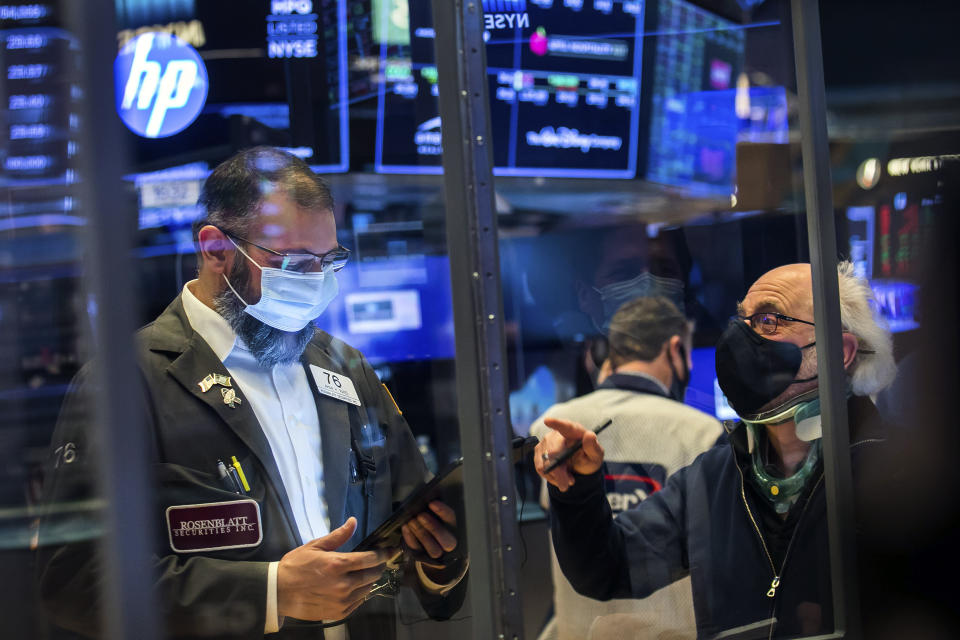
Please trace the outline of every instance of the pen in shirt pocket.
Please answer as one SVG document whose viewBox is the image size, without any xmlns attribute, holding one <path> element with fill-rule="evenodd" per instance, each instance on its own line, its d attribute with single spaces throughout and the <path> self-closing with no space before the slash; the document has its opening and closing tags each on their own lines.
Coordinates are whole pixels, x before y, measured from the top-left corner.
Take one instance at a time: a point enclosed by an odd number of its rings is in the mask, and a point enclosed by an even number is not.
<svg viewBox="0 0 960 640">
<path fill-rule="evenodd" d="M 244 494 L 248 494 L 251 489 L 241 465 L 236 456 L 232 456 L 232 468 L 234 472 L 238 477 L 239 483 L 242 487 Z"/>
<path fill-rule="evenodd" d="M 235 469 L 227 467 L 222 460 L 218 459 L 217 464 L 218 474 L 221 482 L 229 491 L 233 491 L 235 493 L 241 493 L 241 487 L 238 476 Z"/>
</svg>

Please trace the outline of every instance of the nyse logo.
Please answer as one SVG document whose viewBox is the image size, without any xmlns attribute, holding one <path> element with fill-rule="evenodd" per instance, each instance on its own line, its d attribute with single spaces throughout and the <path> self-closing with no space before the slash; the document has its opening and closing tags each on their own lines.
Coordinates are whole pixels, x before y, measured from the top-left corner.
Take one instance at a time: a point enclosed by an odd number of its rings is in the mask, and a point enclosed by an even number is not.
<svg viewBox="0 0 960 640">
<path fill-rule="evenodd" d="M 530 24 L 526 0 L 483 0 L 485 29 L 490 30 L 521 28 L 529 28 Z"/>
<path fill-rule="evenodd" d="M 202 110 L 207 96 L 208 80 L 204 63 L 195 49 L 174 35 L 153 32 L 143 34 L 127 43 L 117 56 L 115 63 L 115 81 L 118 113 L 128 128 L 139 135 L 150 138 L 167 137 L 180 132 L 192 123 Z"/>
</svg>

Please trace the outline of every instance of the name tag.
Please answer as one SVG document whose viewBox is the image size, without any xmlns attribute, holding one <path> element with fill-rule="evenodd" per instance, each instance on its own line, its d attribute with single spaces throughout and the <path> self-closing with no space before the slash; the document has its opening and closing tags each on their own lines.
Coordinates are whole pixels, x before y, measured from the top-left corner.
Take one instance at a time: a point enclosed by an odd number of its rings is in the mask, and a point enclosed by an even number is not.
<svg viewBox="0 0 960 640">
<path fill-rule="evenodd" d="M 353 383 L 351 379 L 340 373 L 333 372 L 311 364 L 310 369 L 313 375 L 319 392 L 324 395 L 358 406 L 362 405 L 361 404 Z"/>
<path fill-rule="evenodd" d="M 166 517 L 170 545 L 173 551 L 180 553 L 187 553 L 223 550 L 258 546 L 262 541 L 263 536 L 259 505 L 252 498 L 233 501 L 199 504 L 169 506 L 166 511 Z"/>
</svg>

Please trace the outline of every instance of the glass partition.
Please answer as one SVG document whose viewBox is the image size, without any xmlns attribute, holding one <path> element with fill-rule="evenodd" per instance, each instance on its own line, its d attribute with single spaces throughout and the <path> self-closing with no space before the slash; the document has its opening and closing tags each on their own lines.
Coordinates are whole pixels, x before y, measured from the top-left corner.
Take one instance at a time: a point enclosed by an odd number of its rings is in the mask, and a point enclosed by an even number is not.
<svg viewBox="0 0 960 640">
<path fill-rule="evenodd" d="M 20 637 L 71 637 L 71 633 L 106 635 L 110 601 L 97 590 L 109 581 L 111 559 L 142 567 L 152 589 L 159 633 L 168 637 L 451 637 L 469 628 L 466 546 L 454 371 L 456 353 L 441 177 L 439 140 L 401 176 L 380 162 L 385 138 L 406 126 L 422 152 L 439 136 L 421 125 L 440 116 L 396 99 L 433 99 L 437 79 L 411 53 L 405 2 L 136 2 L 119 0 L 98 35 L 116 46 L 96 72 L 113 81 L 116 102 L 95 122 L 71 111 L 94 87 L 77 67 L 95 56 L 59 26 L 67 9 L 54 4 L 4 6 L 9 134 L 5 141 L 7 296 L 1 320 L 9 327 L 7 470 L 3 544 L 17 578 Z M 96 315 L 125 304 L 132 309 L 130 391 L 139 404 L 125 428 L 141 433 L 145 451 L 127 450 L 105 436 L 108 420 L 94 410 L 113 390 L 104 383 L 115 364 L 103 347 L 121 338 L 96 334 Z M 81 148 L 95 160 L 82 176 L 103 194 L 95 154 L 108 152 L 121 165 L 111 237 L 87 219 L 98 201 L 74 199 L 73 131 L 112 127 L 117 148 Z M 130 549 L 107 542 L 101 516 L 124 532 L 123 511 L 139 522 L 151 559 L 124 556 Z M 98 473 L 117 453 L 142 462 L 134 469 L 149 485 L 136 489 L 138 477 L 116 477 L 129 491 L 100 493 Z M 111 288 L 96 251 L 133 258 Z M 93 11 L 82 18 L 86 31 L 98 29 Z M 75 375 L 86 364 L 90 383 Z M 79 241 L 87 230 L 98 242 Z M 145 506 L 139 515 L 126 500 Z"/>
<path fill-rule="evenodd" d="M 577 438 L 551 429 L 548 418 L 568 419 L 600 434 L 604 463 L 579 453 L 570 471 L 551 472 L 558 485 L 548 492 L 541 476 L 528 468 L 518 481 L 526 496 L 523 527 L 529 546 L 552 549 L 537 558 L 553 577 L 553 593 L 524 592 L 533 638 L 613 637 L 627 628 L 635 637 L 788 637 L 825 635 L 834 631 L 834 603 L 829 556 L 824 461 L 819 428 L 813 285 L 808 241 L 802 165 L 800 116 L 790 5 L 776 2 L 743 4 L 653 0 L 640 3 L 528 3 L 521 26 L 489 29 L 488 60 L 510 60 L 509 70 L 489 68 L 492 127 L 518 157 L 538 158 L 537 168 L 522 177 L 511 167 L 495 164 L 496 189 L 506 205 L 499 219 L 511 380 L 511 419 L 515 432 L 539 436 L 538 455 L 555 456 Z M 594 172 L 617 163 L 623 174 Z M 532 462 L 542 471 L 552 457 Z"/>
<path fill-rule="evenodd" d="M 950 638 L 955 613 L 934 603 L 931 554 L 949 551 L 954 500 L 947 432 L 923 425 L 951 424 L 942 402 L 955 386 L 950 300 L 956 195 L 956 82 L 919 43 L 908 60 L 873 60 L 883 46 L 846 44 L 857 29 L 891 41 L 890 24 L 915 34 L 954 23 L 956 10 L 935 3 L 908 28 L 903 8 L 821 6 L 827 107 L 819 109 L 801 80 L 810 63 L 811 24 L 794 25 L 803 0 L 460 0 L 438 8 L 425 0 L 89 0 L 85 3 L 15 1 L 0 6 L 4 66 L 0 242 L 0 327 L 4 328 L 0 486 L 0 554 L 8 577 L 0 591 L 5 628 L 14 637 L 456 638 L 502 628 L 508 638 L 742 638 L 837 637 L 899 637 L 921 631 Z M 832 168 L 832 205 L 807 200 L 821 182 L 802 163 L 814 156 Z M 800 152 L 819 130 L 800 127 L 803 113 L 828 131 L 829 146 Z M 831 561 L 843 539 L 852 541 L 857 571 Z M 839 258 L 839 293 L 818 285 Z M 829 398 L 840 398 L 844 424 L 825 418 Z M 836 456 L 849 456 L 853 482 L 833 472 Z M 843 382 L 820 389 L 831 356 Z M 834 228 L 837 256 L 821 253 Z M 824 334 L 840 346 L 827 355 Z"/>
<path fill-rule="evenodd" d="M 54 468 L 66 475 L 97 463 L 86 442 L 72 436 L 51 441 L 64 396 L 81 367 L 95 352 L 96 336 L 92 331 L 97 304 L 83 277 L 87 264 L 87 244 L 84 230 L 89 212 L 79 204 L 80 191 L 77 152 L 83 67 L 76 53 L 79 44 L 60 3 L 13 3 L 0 7 L 0 25 L 3 30 L 2 177 L 3 222 L 0 226 L 2 296 L 0 322 L 3 326 L 2 391 L 2 476 L 0 480 L 0 552 L 6 578 L 1 589 L 7 632 L 18 637 L 58 637 L 39 607 L 44 594 L 36 579 L 42 570 L 39 558 L 48 543 L 90 544 L 102 534 L 104 522 L 99 494 L 88 486 L 85 497 L 52 504 L 44 499 L 46 470 Z M 63 577 L 70 572 L 65 564 L 53 562 L 47 575 Z"/>
</svg>

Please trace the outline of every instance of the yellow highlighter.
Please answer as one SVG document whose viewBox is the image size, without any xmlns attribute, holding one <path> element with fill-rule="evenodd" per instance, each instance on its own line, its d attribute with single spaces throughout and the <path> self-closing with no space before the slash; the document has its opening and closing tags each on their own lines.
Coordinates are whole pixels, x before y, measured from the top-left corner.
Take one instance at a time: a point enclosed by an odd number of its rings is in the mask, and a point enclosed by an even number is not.
<svg viewBox="0 0 960 640">
<path fill-rule="evenodd" d="M 250 492 L 250 487 L 244 473 L 242 467 L 236 457 L 237 456 L 232 456 L 232 465 L 236 470 L 239 477 L 242 485 L 245 492 Z"/>
</svg>

